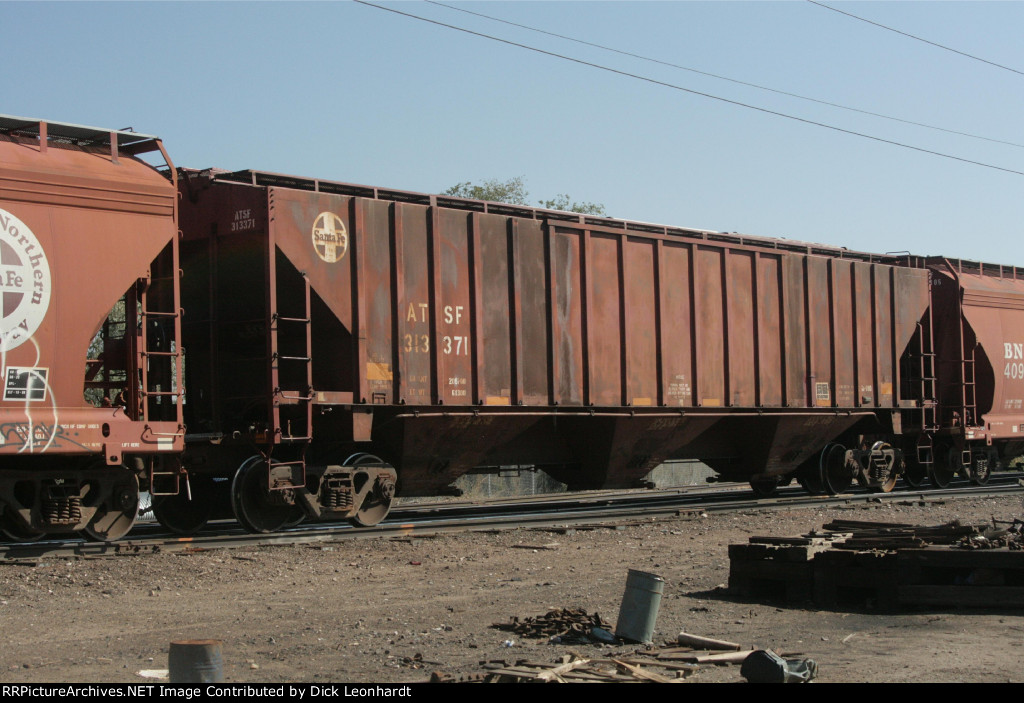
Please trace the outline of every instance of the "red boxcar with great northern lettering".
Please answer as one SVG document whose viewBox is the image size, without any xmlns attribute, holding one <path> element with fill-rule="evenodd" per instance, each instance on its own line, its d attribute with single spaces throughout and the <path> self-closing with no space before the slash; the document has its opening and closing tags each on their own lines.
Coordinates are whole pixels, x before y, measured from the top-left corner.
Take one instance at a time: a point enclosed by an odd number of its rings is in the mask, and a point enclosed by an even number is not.
<svg viewBox="0 0 1024 703">
<path fill-rule="evenodd" d="M 33 539 L 50 532 L 81 531 L 92 539 L 116 539 L 130 530 L 139 507 L 139 485 L 148 486 L 153 476 L 164 477 L 176 492 L 184 440 L 179 389 L 180 356 L 175 172 L 156 137 L 129 132 L 0 116 L 0 286 L 3 310 L 0 325 L 0 352 L 4 385 L 0 411 L 0 530 L 15 539 Z M 163 172 L 139 158 L 139 154 L 154 154 Z"/>
</svg>

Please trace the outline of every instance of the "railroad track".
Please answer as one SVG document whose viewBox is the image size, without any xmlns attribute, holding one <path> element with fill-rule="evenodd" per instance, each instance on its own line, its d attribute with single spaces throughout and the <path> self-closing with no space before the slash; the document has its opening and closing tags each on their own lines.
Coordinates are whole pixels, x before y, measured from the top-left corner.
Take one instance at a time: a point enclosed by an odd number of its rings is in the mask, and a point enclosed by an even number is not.
<svg viewBox="0 0 1024 703">
<path fill-rule="evenodd" d="M 714 512 L 780 510 L 874 503 L 938 500 L 1024 494 L 1023 474 L 1007 472 L 995 475 L 987 486 L 975 486 L 959 481 L 946 489 L 900 490 L 885 494 L 857 491 L 834 496 L 811 496 L 798 487 L 780 489 L 779 495 L 771 498 L 751 498 L 751 491 L 742 484 L 724 484 L 711 489 L 701 487 L 637 492 L 602 492 L 491 500 L 481 502 L 411 503 L 396 507 L 387 521 L 375 527 L 357 529 L 347 524 L 311 523 L 277 533 L 262 535 L 248 533 L 231 521 L 217 521 L 196 535 L 185 537 L 169 535 L 154 523 L 138 525 L 127 539 L 109 543 L 89 542 L 77 538 L 17 544 L 0 544 L 0 562 L 32 562 L 48 558 L 87 558 L 232 548 L 265 545 L 285 545 L 408 536 L 426 536 L 448 532 L 475 531 L 532 527 L 605 525 L 663 517 Z"/>
</svg>

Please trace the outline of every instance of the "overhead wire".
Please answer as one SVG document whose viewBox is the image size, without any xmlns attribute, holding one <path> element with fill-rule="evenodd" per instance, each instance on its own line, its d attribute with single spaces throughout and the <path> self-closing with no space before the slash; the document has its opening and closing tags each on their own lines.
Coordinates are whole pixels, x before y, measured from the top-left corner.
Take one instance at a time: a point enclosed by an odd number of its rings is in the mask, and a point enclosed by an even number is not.
<svg viewBox="0 0 1024 703">
<path fill-rule="evenodd" d="M 504 44 L 630 78 L 733 105 L 842 133 L 910 150 L 998 171 L 1024 176 L 1024 172 L 979 161 L 940 152 L 808 119 L 695 90 L 674 84 L 550 51 L 439 21 L 373 3 L 366 0 L 353 0 L 353 2 L 362 5 Z"/>
<path fill-rule="evenodd" d="M 814 0 L 806 0 L 817 6 L 846 16 L 927 44 L 989 65 L 1022 75 L 1024 75 L 1022 71 L 955 49 L 879 23 L 853 14 Z"/>
<path fill-rule="evenodd" d="M 434 0 L 424 0 L 426 3 L 557 38 L 648 62 L 673 68 L 777 94 L 866 115 L 956 135 L 1020 148 L 1024 148 L 1024 144 L 998 139 L 914 121 L 811 97 L 697 69 L 588 41 L 473 11 Z"/>
</svg>

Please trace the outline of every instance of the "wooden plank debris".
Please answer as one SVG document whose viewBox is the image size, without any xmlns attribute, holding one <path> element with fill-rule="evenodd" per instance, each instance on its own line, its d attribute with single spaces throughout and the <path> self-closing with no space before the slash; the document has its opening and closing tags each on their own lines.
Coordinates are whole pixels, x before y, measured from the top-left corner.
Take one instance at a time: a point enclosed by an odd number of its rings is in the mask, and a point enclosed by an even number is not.
<svg viewBox="0 0 1024 703">
<path fill-rule="evenodd" d="M 639 682 L 672 683 L 679 682 L 697 672 L 698 668 L 692 665 L 658 661 L 654 657 L 639 655 L 596 659 L 576 658 L 567 662 L 552 664 L 545 664 L 524 660 L 517 661 L 514 665 L 489 669 L 484 681 L 503 683 L 534 682 L 550 682 L 565 683 L 594 681 L 615 682 Z M 662 669 L 665 673 L 655 670 Z"/>
<path fill-rule="evenodd" d="M 563 655 L 554 662 L 544 662 L 531 659 L 519 659 L 513 663 L 503 660 L 486 660 L 480 662 L 482 673 L 456 679 L 436 670 L 431 676 L 431 681 L 449 683 L 464 682 L 513 683 L 539 682 L 568 683 L 602 682 L 637 683 L 682 683 L 701 672 L 700 664 L 725 665 L 742 662 L 754 649 L 730 642 L 681 632 L 685 640 L 698 643 L 698 647 L 671 644 L 661 647 L 650 647 L 627 652 L 611 653 L 600 657 L 584 656 L 574 652 Z M 740 651 L 721 651 L 725 646 Z"/>
<path fill-rule="evenodd" d="M 741 645 L 732 642 L 704 637 L 683 632 L 680 632 L 677 638 L 678 645 L 693 647 L 694 649 L 725 650 L 738 651 L 741 649 Z"/>
</svg>

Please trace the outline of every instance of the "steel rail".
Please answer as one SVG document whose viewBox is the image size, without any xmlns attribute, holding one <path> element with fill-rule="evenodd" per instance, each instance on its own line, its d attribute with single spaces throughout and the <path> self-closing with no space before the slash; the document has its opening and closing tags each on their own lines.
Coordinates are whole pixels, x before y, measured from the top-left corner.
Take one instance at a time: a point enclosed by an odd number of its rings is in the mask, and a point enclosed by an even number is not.
<svg viewBox="0 0 1024 703">
<path fill-rule="evenodd" d="M 249 534 L 230 522 L 213 523 L 220 533 L 178 537 L 159 536 L 123 540 L 109 543 L 88 542 L 75 539 L 0 545 L 0 562 L 32 562 L 52 558 L 88 558 L 178 552 L 191 552 L 259 546 L 286 546 L 347 541 L 351 539 L 416 538 L 456 532 L 535 528 L 601 527 L 616 523 L 639 523 L 656 519 L 703 513 L 782 510 L 890 502 L 980 498 L 1024 493 L 1024 483 L 1013 475 L 998 485 L 968 487 L 964 485 L 942 489 L 902 491 L 887 493 L 849 493 L 832 496 L 811 496 L 798 488 L 778 497 L 751 499 L 748 492 L 735 489 L 696 495 L 677 490 L 653 497 L 642 494 L 626 494 L 618 498 L 611 496 L 582 496 L 574 501 L 563 497 L 540 509 L 528 500 L 516 508 L 513 501 L 502 501 L 495 505 L 481 505 L 472 513 L 466 505 L 426 504 L 394 511 L 388 520 L 376 527 L 356 528 L 347 525 L 312 523 L 273 534 Z"/>
</svg>

